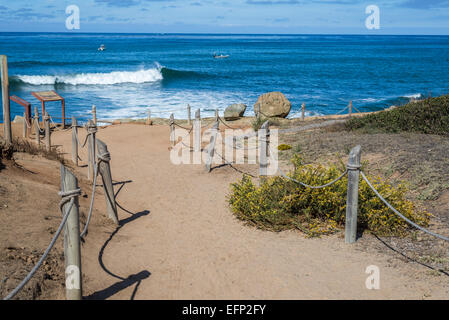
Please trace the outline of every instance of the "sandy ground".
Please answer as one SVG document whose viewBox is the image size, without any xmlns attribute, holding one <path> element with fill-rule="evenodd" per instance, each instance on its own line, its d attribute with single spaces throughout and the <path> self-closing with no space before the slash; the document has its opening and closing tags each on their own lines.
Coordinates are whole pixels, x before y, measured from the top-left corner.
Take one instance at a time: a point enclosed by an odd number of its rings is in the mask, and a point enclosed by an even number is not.
<svg viewBox="0 0 449 320">
<path fill-rule="evenodd" d="M 117 229 L 99 226 L 92 229 L 82 250 L 85 279 L 84 293 L 88 298 L 99 299 L 425 299 L 447 299 L 449 295 L 449 277 L 442 275 L 432 275 L 422 266 L 393 259 L 389 256 L 365 248 L 363 239 L 353 245 L 345 244 L 341 234 L 317 239 L 308 239 L 298 232 L 270 233 L 246 226 L 232 216 L 226 201 L 230 183 L 240 178 L 242 174 L 227 166 L 217 168 L 207 174 L 203 165 L 172 165 L 169 156 L 169 132 L 167 126 L 150 126 L 131 124 L 121 124 L 100 129 L 97 136 L 108 145 L 112 158 L 111 162 L 113 179 L 117 182 L 127 182 L 115 185 L 118 203 L 129 212 L 119 209 L 120 225 Z M 368 290 L 364 284 L 368 276 L 365 271 L 371 264 L 380 268 L 380 290 Z M 53 134 L 52 141 L 70 157 L 71 131 L 58 131 Z M 95 207 L 105 215 L 104 197 L 100 196 L 95 200 Z M 87 169 L 83 166 L 77 170 L 79 176 L 86 177 Z M 247 165 L 243 169 L 255 172 L 258 167 Z M 85 149 L 79 154 L 83 160 L 87 158 Z M 80 139 L 84 138 L 84 130 L 80 130 Z"/>
<path fill-rule="evenodd" d="M 62 217 L 58 204 L 60 200 L 58 193 L 60 189 L 60 165 L 58 161 L 50 160 L 38 155 L 16 152 L 13 156 L 13 160 L 0 159 L 0 298 L 4 297 L 14 289 L 25 277 L 38 261 L 49 244 L 59 225 Z M 48 299 L 65 299 L 65 290 L 63 241 L 60 237 L 41 267 L 31 280 L 14 298 L 21 300 Z M 83 224 L 86 219 L 86 212 L 90 202 L 91 183 L 81 177 L 79 183 L 83 191 L 83 195 L 79 198 L 80 208 L 80 217 Z M 93 231 L 99 226 L 111 228 L 111 223 L 98 212 L 94 211 L 97 217 L 92 227 Z M 101 188 L 98 196 L 103 196 Z"/>
</svg>

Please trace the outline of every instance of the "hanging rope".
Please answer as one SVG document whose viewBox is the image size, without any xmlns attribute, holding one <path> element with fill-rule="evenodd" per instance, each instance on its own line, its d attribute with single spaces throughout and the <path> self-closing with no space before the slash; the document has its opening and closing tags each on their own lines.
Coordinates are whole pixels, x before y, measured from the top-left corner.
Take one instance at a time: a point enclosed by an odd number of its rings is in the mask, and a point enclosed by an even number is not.
<svg viewBox="0 0 449 320">
<path fill-rule="evenodd" d="M 81 189 L 70 190 L 72 191 L 61 192 L 57 193 L 63 198 L 59 204 L 60 211 L 64 214 L 61 222 L 58 228 L 49 245 L 37 263 L 29 273 L 16 288 L 9 293 L 3 300 L 9 300 L 13 298 L 28 282 L 34 275 L 41 266 L 56 242 L 67 220 L 75 201 L 75 197 L 80 196 L 81 194 Z M 67 210 L 65 214 L 64 213 L 63 206 L 70 201 L 70 203 Z"/>
<path fill-rule="evenodd" d="M 420 230 L 433 236 L 449 242 L 449 238 L 438 234 L 428 230 L 420 226 L 409 219 L 402 214 L 398 211 L 384 198 L 383 198 L 380 194 L 370 182 L 363 172 L 363 171 L 359 172 L 364 180 L 380 200 L 397 215 L 414 227 Z"/>
<path fill-rule="evenodd" d="M 82 238 L 88 233 L 88 228 L 93 212 L 93 207 L 95 195 L 97 177 L 99 173 L 99 167 L 101 162 L 110 162 L 111 158 L 110 154 L 111 153 L 107 152 L 102 154 L 97 154 L 97 158 L 98 160 L 94 169 L 94 175 L 92 191 L 90 207 L 86 224 L 83 230 L 80 235 L 81 239 Z"/>
</svg>

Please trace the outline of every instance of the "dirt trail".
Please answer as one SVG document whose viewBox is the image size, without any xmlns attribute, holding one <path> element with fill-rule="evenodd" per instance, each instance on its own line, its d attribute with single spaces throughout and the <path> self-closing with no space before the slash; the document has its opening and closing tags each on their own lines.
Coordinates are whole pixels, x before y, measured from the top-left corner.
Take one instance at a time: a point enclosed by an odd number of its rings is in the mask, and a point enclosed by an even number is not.
<svg viewBox="0 0 449 320">
<path fill-rule="evenodd" d="M 117 197 L 118 202 L 135 216 L 119 209 L 119 217 L 123 222 L 121 227 L 111 234 L 111 230 L 91 232 L 83 249 L 83 271 L 86 275 L 85 295 L 92 298 L 131 299 L 386 299 L 449 298 L 449 276 L 430 276 L 423 267 L 409 263 L 394 264 L 388 256 L 364 250 L 362 241 L 354 245 L 346 245 L 340 235 L 318 239 L 308 239 L 298 232 L 270 233 L 245 226 L 231 215 L 226 200 L 230 183 L 242 176 L 230 167 L 222 167 L 207 174 L 202 165 L 173 165 L 169 159 L 168 126 L 129 125 L 112 126 L 99 130 L 98 137 L 107 143 L 112 157 L 112 173 L 115 181 L 132 181 L 124 184 Z M 365 268 L 373 264 L 380 268 L 380 290 L 367 290 Z M 64 132 L 58 131 L 52 137 L 53 143 L 60 145 L 70 158 L 71 131 Z M 95 202 L 98 209 L 104 211 L 104 199 L 100 196 Z M 87 168 L 79 168 L 79 175 L 86 176 Z M 84 130 L 80 130 L 80 140 L 84 139 Z M 86 160 L 85 150 L 79 155 Z"/>
</svg>

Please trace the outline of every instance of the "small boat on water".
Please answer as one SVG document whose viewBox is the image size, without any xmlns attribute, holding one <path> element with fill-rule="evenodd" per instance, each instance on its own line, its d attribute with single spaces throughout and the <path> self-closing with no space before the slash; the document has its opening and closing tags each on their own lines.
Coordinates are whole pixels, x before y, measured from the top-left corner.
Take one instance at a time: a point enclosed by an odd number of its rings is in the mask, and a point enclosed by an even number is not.
<svg viewBox="0 0 449 320">
<path fill-rule="evenodd" d="M 103 43 L 98 49 L 98 51 L 105 51 L 106 49 L 105 45 Z"/>
<path fill-rule="evenodd" d="M 213 58 L 218 59 L 228 58 L 230 56 L 228 55 L 224 55 L 222 54 L 218 55 L 215 53 L 214 52 Z"/>
</svg>

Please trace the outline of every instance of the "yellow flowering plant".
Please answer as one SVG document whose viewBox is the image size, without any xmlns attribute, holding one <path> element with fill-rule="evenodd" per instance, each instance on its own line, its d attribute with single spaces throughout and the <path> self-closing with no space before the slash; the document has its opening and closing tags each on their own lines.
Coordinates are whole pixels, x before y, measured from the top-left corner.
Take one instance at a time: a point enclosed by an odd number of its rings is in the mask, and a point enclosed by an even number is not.
<svg viewBox="0 0 449 320">
<path fill-rule="evenodd" d="M 265 230 L 280 231 L 290 229 L 298 229 L 310 236 L 316 236 L 336 232 L 344 225 L 346 209 L 347 176 L 328 187 L 320 189 L 312 189 L 304 187 L 290 180 L 276 176 L 261 179 L 259 187 L 255 185 L 249 176 L 244 175 L 241 180 L 231 185 L 231 192 L 228 199 L 232 211 L 238 218 Z M 405 235 L 409 228 L 408 224 L 393 212 L 377 197 L 366 183 L 361 179 L 359 186 L 359 203 L 358 224 L 359 228 L 367 229 L 381 235 Z M 400 212 L 415 223 L 424 226 L 428 225 L 430 214 L 417 208 L 412 202 L 406 199 L 407 189 L 404 184 L 393 186 L 380 178 L 369 175 L 367 177 L 379 192 Z M 292 159 L 295 169 L 289 173 L 290 177 L 310 185 L 322 185 L 331 181 L 340 176 L 344 167 L 340 168 L 333 164 L 327 167 L 320 165 L 316 166 L 303 164 L 301 156 L 297 154 Z"/>
</svg>

